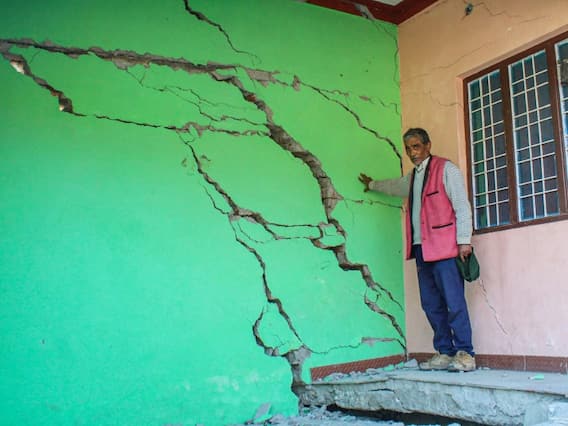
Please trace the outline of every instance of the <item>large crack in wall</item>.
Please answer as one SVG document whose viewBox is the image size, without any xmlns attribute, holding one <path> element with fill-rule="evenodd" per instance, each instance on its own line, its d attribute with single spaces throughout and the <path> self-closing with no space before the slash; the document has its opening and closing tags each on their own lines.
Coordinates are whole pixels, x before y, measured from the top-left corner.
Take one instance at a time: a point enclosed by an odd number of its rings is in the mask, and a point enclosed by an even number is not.
<svg viewBox="0 0 568 426">
<path fill-rule="evenodd" d="M 302 383 L 302 363 L 314 350 L 304 343 L 280 299 L 272 293 L 266 274 L 266 262 L 258 250 L 247 241 L 246 235 L 238 225 L 242 219 L 260 226 L 275 240 L 291 238 L 305 238 L 316 248 L 332 252 L 341 271 L 357 271 L 367 287 L 363 302 L 370 310 L 387 319 L 399 336 L 395 339 L 406 352 L 404 331 L 394 315 L 381 306 L 385 300 L 390 300 L 403 312 L 403 306 L 386 287 L 375 280 L 368 265 L 350 261 L 345 243 L 348 237 L 345 227 L 332 215 L 338 203 L 348 201 L 339 193 L 317 157 L 303 146 L 281 125 L 275 122 L 273 112 L 269 105 L 254 92 L 246 87 L 236 74 L 239 69 L 245 71 L 253 83 L 265 85 L 275 84 L 299 90 L 304 86 L 328 101 L 336 104 L 354 119 L 360 129 L 373 135 L 379 142 L 388 144 L 400 162 L 401 156 L 393 142 L 365 124 L 352 108 L 332 96 L 333 92 L 304 82 L 296 75 L 291 83 L 279 78 L 279 72 L 256 69 L 233 64 L 196 64 L 184 59 L 120 50 L 110 51 L 95 47 L 86 48 L 68 47 L 45 42 L 41 43 L 30 39 L 2 39 L 0 43 L 0 53 L 19 72 L 31 78 L 34 82 L 57 98 L 59 109 L 78 118 L 93 117 L 97 119 L 114 121 L 125 124 L 149 127 L 177 133 L 190 150 L 197 170 L 208 187 L 204 187 L 210 197 L 215 209 L 226 216 L 234 232 L 236 241 L 255 258 L 261 271 L 261 278 L 265 296 L 268 303 L 275 306 L 293 334 L 301 343 L 299 347 L 282 353 L 276 348 L 266 344 L 259 331 L 259 325 L 263 319 L 264 311 L 260 313 L 252 328 L 256 343 L 262 347 L 267 355 L 284 357 L 290 365 L 293 377 L 293 390 Z M 210 119 L 208 124 L 191 121 L 182 126 L 142 122 L 99 114 L 90 115 L 76 109 L 71 98 L 33 72 L 27 60 L 21 55 L 11 52 L 12 47 L 32 48 L 51 53 L 59 53 L 75 59 L 84 56 L 94 56 L 102 60 L 113 62 L 119 71 L 128 72 L 131 67 L 138 65 L 156 65 L 184 71 L 189 74 L 206 74 L 219 84 L 229 85 L 239 91 L 245 101 L 263 114 L 265 121 L 261 123 L 227 115 L 215 117 L 204 112 L 200 106 L 208 100 L 194 94 L 197 100 L 184 99 L 198 107 L 203 117 Z M 274 223 L 265 219 L 261 213 L 239 206 L 221 185 L 205 171 L 195 150 L 191 144 L 193 135 L 201 136 L 205 132 L 220 133 L 235 136 L 265 136 L 301 162 L 309 169 L 319 188 L 326 221 L 318 224 L 299 224 L 295 225 Z M 317 236 L 301 237 L 290 237 L 277 231 L 291 226 L 305 227 L 314 230 Z M 212 25 L 224 34 L 233 50 L 238 53 L 248 53 L 235 48 L 228 35 L 222 27 L 189 7 L 189 3 L 185 0 L 186 10 L 198 19 Z M 222 127 L 226 120 L 242 121 L 254 127 L 241 132 Z M 216 205 L 210 193 L 211 188 L 226 201 L 231 210 L 226 211 Z M 324 238 L 330 229 L 342 238 L 342 243 L 328 245 Z M 136 79 L 143 88 L 155 90 L 167 90 L 177 96 L 171 89 L 154 88 L 144 85 L 142 79 Z M 367 338 L 376 341 L 385 341 L 390 339 Z M 360 203 L 364 200 L 350 200 Z M 386 204 L 394 209 L 399 207 Z"/>
</svg>

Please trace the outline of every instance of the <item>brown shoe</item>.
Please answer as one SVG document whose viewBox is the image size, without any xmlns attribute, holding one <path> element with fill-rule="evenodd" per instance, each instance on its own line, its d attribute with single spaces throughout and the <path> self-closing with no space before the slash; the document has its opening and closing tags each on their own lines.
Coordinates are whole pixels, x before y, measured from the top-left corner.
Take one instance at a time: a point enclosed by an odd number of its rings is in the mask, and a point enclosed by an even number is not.
<svg viewBox="0 0 568 426">
<path fill-rule="evenodd" d="M 474 356 L 473 356 L 468 353 L 464 351 L 458 351 L 451 362 L 448 367 L 448 371 L 455 372 L 467 372 L 472 371 L 476 369 L 476 364 Z"/>
<path fill-rule="evenodd" d="M 446 370 L 450 364 L 453 358 L 446 354 L 442 354 L 436 353 L 432 358 L 427 361 L 423 362 L 418 365 L 421 370 Z"/>
</svg>

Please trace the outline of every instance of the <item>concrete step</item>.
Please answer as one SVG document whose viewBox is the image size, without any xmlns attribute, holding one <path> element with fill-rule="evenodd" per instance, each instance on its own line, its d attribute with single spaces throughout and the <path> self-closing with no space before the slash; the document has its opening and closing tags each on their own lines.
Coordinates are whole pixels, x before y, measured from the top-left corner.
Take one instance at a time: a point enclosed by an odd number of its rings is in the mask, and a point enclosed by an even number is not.
<svg viewBox="0 0 568 426">
<path fill-rule="evenodd" d="M 327 406 L 336 405 L 344 409 L 366 411 L 392 411 L 402 413 L 423 413 L 488 425 L 507 425 L 568 424 L 568 376 L 562 374 L 481 369 L 466 373 L 456 373 L 428 371 L 421 371 L 416 368 L 403 368 L 387 371 L 369 370 L 365 373 L 353 373 L 349 375 L 335 375 L 302 387 L 300 394 L 300 403 L 305 406 Z"/>
</svg>

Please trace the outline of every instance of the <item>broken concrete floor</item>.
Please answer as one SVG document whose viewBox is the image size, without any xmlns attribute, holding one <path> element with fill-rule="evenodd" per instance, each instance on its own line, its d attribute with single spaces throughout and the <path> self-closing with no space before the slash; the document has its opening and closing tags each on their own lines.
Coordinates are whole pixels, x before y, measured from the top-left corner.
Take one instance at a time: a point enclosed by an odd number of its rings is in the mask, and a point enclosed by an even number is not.
<svg viewBox="0 0 568 426">
<path fill-rule="evenodd" d="M 346 410 L 357 410 L 363 412 L 389 411 L 399 413 L 421 413 L 440 416 L 461 421 L 492 425 L 568 424 L 568 376 L 560 374 L 481 369 L 468 373 L 449 373 L 445 371 L 419 371 L 412 362 L 405 367 L 379 370 L 371 369 L 364 373 L 336 374 L 304 387 L 301 392 L 301 404 L 305 406 L 336 406 Z"/>
</svg>

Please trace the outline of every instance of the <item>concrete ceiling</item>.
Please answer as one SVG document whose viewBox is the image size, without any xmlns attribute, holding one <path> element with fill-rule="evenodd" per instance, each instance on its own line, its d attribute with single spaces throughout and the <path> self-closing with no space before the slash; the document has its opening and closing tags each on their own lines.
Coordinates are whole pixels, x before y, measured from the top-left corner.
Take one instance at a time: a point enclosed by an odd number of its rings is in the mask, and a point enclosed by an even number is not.
<svg viewBox="0 0 568 426">
<path fill-rule="evenodd" d="M 393 23 L 398 25 L 437 1 L 438 0 L 298 0 L 308 3 L 348 13 L 365 17 L 378 19 Z"/>
</svg>

